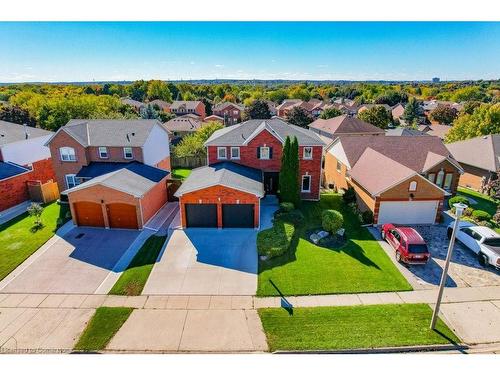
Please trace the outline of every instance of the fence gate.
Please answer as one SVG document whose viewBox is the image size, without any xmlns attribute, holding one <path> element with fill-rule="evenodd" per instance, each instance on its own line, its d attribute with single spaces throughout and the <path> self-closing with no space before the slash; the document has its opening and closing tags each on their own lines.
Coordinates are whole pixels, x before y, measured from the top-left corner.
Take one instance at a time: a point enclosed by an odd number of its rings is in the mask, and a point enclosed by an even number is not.
<svg viewBox="0 0 500 375">
<path fill-rule="evenodd" d="M 56 182 L 50 181 L 43 184 L 39 181 L 28 181 L 27 184 L 29 195 L 31 200 L 35 202 L 39 202 L 44 203 L 52 202 L 58 199 L 59 193 L 58 187 Z"/>
</svg>

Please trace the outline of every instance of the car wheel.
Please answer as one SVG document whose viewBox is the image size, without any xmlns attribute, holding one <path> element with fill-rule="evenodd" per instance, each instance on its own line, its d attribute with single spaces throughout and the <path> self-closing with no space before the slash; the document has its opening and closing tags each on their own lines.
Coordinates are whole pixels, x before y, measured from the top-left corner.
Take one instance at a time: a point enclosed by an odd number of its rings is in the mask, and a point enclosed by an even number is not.
<svg viewBox="0 0 500 375">
<path fill-rule="evenodd" d="M 401 255 L 399 251 L 396 251 L 395 257 L 398 263 L 399 262 L 400 264 L 401 260 Z"/>
<path fill-rule="evenodd" d="M 488 258 L 485 254 L 480 252 L 478 255 L 478 260 L 481 266 L 486 267 L 488 264 Z"/>
<path fill-rule="evenodd" d="M 447 235 L 448 239 L 451 239 L 452 234 L 453 230 L 452 228 L 448 228 L 447 231 Z"/>
</svg>

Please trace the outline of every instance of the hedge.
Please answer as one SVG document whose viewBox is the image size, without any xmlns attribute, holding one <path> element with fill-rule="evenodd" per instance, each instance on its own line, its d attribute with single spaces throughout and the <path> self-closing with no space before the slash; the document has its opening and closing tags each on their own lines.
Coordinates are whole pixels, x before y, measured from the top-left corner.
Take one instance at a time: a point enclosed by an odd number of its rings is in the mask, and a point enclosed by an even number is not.
<svg viewBox="0 0 500 375">
<path fill-rule="evenodd" d="M 475 210 L 472 212 L 472 216 L 474 220 L 479 221 L 487 221 L 491 220 L 492 217 L 488 212 L 480 210 Z"/>
<path fill-rule="evenodd" d="M 285 253 L 289 249 L 295 230 L 294 225 L 280 220 L 275 220 L 272 228 L 266 229 L 259 232 L 257 236 L 257 244 L 258 254 L 262 256 L 266 256 L 269 258 L 277 257 Z"/>
<path fill-rule="evenodd" d="M 450 208 L 451 208 L 455 207 L 453 205 L 457 203 L 461 203 L 464 204 L 469 205 L 469 201 L 466 197 L 458 195 L 456 195 L 448 200 L 448 204 Z"/>
<path fill-rule="evenodd" d="M 336 232 L 342 227 L 343 223 L 343 218 L 342 214 L 338 211 L 334 210 L 324 210 L 322 213 L 322 226 L 324 230 L 334 234 Z"/>
</svg>

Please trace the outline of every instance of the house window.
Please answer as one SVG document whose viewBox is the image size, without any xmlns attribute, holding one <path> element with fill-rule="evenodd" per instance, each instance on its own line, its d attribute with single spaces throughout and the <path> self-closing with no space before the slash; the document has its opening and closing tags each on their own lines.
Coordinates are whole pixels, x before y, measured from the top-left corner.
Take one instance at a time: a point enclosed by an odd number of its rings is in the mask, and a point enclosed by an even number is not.
<svg viewBox="0 0 500 375">
<path fill-rule="evenodd" d="M 217 155 L 218 159 L 227 159 L 227 152 L 226 147 L 218 147 L 217 150 Z"/>
<path fill-rule="evenodd" d="M 450 190 L 452 185 L 453 177 L 453 173 L 447 173 L 445 176 L 443 188 L 446 190 Z"/>
<path fill-rule="evenodd" d="M 60 156 L 62 161 L 76 161 L 76 156 L 74 148 L 68 147 L 64 147 L 60 148 Z"/>
<path fill-rule="evenodd" d="M 99 157 L 103 159 L 108 158 L 108 156 L 107 147 L 100 147 L 98 148 L 99 156 Z"/>
<path fill-rule="evenodd" d="M 429 173 L 428 176 L 428 180 L 433 183 L 435 182 L 435 180 L 436 174 L 434 173 Z"/>
<path fill-rule="evenodd" d="M 270 148 L 266 146 L 262 147 L 260 147 L 260 159 L 266 160 L 270 159 Z"/>
<path fill-rule="evenodd" d="M 234 110 L 233 113 L 234 115 L 238 115 L 238 110 Z"/>
<path fill-rule="evenodd" d="M 127 159 L 132 159 L 133 157 L 133 152 L 131 147 L 125 147 L 123 148 L 124 158 Z"/>
<path fill-rule="evenodd" d="M 417 189 L 417 182 L 415 181 L 411 181 L 409 185 L 409 191 L 416 191 Z"/>
<path fill-rule="evenodd" d="M 340 173 L 342 169 L 342 164 L 341 162 L 337 160 L 336 167 L 337 172 L 339 172 Z"/>
<path fill-rule="evenodd" d="M 231 147 L 231 159 L 240 159 L 240 148 L 238 147 Z"/>
<path fill-rule="evenodd" d="M 443 172 L 442 170 L 437 173 L 435 184 L 440 187 L 442 187 L 443 183 L 444 175 L 444 170 Z"/>
<path fill-rule="evenodd" d="M 73 187 L 77 185 L 76 183 L 75 174 L 67 174 L 66 176 L 65 174 L 66 184 L 66 185 L 68 189 Z"/>
<path fill-rule="evenodd" d="M 309 175 L 305 175 L 301 177 L 303 178 L 302 179 L 301 192 L 310 192 L 311 190 L 311 176 Z"/>
<path fill-rule="evenodd" d="M 304 147 L 303 150 L 303 159 L 312 159 L 312 147 Z"/>
</svg>

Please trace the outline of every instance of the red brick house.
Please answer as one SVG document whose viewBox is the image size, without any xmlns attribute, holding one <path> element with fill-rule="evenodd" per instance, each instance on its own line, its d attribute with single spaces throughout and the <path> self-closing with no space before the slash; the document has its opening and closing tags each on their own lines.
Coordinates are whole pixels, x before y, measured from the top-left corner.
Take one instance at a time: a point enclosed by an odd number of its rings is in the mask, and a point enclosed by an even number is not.
<svg viewBox="0 0 500 375">
<path fill-rule="evenodd" d="M 299 144 L 299 167 L 300 175 L 298 183 L 301 188 L 301 197 L 305 200 L 319 200 L 322 169 L 322 156 L 324 144 L 318 135 L 305 129 L 291 125 L 279 119 L 269 120 L 251 120 L 216 131 L 206 142 L 208 166 L 195 169 L 175 195 L 180 199 L 181 219 L 183 227 L 199 226 L 214 227 L 259 227 L 259 200 L 266 194 L 275 195 L 278 191 L 279 175 L 283 145 L 287 136 L 296 136 Z"/>
<path fill-rule="evenodd" d="M 202 121 L 205 118 L 206 114 L 205 104 L 201 101 L 173 101 L 170 105 L 170 112 L 171 112 L 178 116 L 181 116 L 189 114 L 194 114 L 199 115 Z"/>
<path fill-rule="evenodd" d="M 228 102 L 224 102 L 217 105 L 213 108 L 213 114 L 220 117 L 224 119 L 223 125 L 228 126 L 233 125 L 241 122 L 242 115 L 245 108 L 242 106 L 234 103 Z"/>
<path fill-rule="evenodd" d="M 167 201 L 167 191 L 166 180 L 170 170 L 169 133 L 157 120 L 70 120 L 66 125 L 58 130 L 48 141 L 56 176 L 63 198 L 67 197 L 75 224 L 83 226 L 93 226 L 111 228 L 141 228 Z"/>
<path fill-rule="evenodd" d="M 28 186 L 30 184 L 42 185 L 51 182 L 55 180 L 55 175 L 50 156 L 50 150 L 45 146 L 45 142 L 54 134 L 52 132 L 37 128 L 28 127 L 0 120 L 0 212 L 8 209 L 31 199 Z"/>
</svg>

